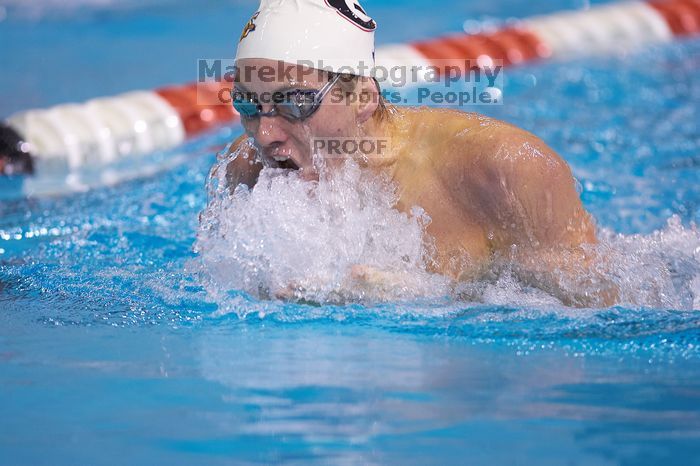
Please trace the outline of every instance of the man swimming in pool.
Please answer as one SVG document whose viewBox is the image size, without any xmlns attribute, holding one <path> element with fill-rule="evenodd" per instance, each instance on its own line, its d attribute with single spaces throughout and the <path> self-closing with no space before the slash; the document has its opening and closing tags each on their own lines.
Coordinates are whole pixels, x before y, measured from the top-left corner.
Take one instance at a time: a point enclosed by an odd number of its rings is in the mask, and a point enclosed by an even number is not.
<svg viewBox="0 0 700 466">
<path fill-rule="evenodd" d="M 232 145 L 232 151 L 250 150 L 259 153 L 259 159 L 251 165 L 252 157 L 235 157 L 228 166 L 227 177 L 232 187 L 242 183 L 253 186 L 264 165 L 297 170 L 308 180 L 319 176 L 318 165 L 313 156 L 312 140 L 348 138 L 389 141 L 389 150 L 380 157 L 358 157 L 356 161 L 366 170 L 387 173 L 398 188 L 397 210 L 407 211 L 418 204 L 432 218 L 426 232 L 435 240 L 436 254 L 433 270 L 463 282 L 493 277 L 504 265 L 523 282 L 553 294 L 566 304 L 576 306 L 608 306 L 617 300 L 616 288 L 606 280 L 594 248 L 597 240 L 594 223 L 579 199 L 572 173 L 566 162 L 536 136 L 503 122 L 456 110 L 390 106 L 381 96 L 377 82 L 358 63 L 374 63 L 374 30 L 376 26 L 356 2 L 322 0 L 264 1 L 245 27 L 237 49 L 233 104 L 240 114 L 245 134 Z M 392 282 L 391 274 L 358 265 L 352 271 L 354 278 L 368 282 Z M 343 167 L 338 158 L 327 158 L 326 167 L 331 170 Z M 322 63 L 325 71 L 308 67 L 308 63 Z M 284 68 L 285 74 L 269 73 Z"/>
</svg>

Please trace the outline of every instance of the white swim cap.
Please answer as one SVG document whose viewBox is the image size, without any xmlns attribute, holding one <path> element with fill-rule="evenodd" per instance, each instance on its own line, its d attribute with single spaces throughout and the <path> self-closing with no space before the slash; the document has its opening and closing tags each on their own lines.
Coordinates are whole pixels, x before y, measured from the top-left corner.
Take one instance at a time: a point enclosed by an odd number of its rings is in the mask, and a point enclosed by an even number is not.
<svg viewBox="0 0 700 466">
<path fill-rule="evenodd" d="M 237 49 L 236 60 L 247 58 L 259 58 L 277 60 L 293 64 L 299 64 L 335 72 L 351 73 L 357 75 L 370 76 L 374 67 L 374 33 L 376 23 L 355 0 L 261 0 L 258 10 L 244 27 Z"/>
</svg>

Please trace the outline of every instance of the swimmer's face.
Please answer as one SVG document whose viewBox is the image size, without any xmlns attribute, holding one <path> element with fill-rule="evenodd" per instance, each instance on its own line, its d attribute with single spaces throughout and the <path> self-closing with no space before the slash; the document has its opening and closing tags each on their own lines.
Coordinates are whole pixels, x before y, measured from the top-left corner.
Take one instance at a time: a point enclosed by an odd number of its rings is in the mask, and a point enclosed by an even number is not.
<svg viewBox="0 0 700 466">
<path fill-rule="evenodd" d="M 350 137 L 358 134 L 358 106 L 349 102 L 340 91 L 339 82 L 326 94 L 318 109 L 309 117 L 303 120 L 292 120 L 280 115 L 243 118 L 241 120 L 247 135 L 253 138 L 266 164 L 275 167 L 299 169 L 305 179 L 318 179 L 318 168 L 314 163 L 312 155 L 312 139 L 328 137 Z M 296 89 L 319 90 L 329 81 L 328 74 L 316 70 L 265 59 L 242 59 L 237 62 L 237 73 L 234 83 L 235 89 L 255 95 L 262 106 L 262 112 L 272 111 L 272 95 L 277 92 L 285 92 Z M 326 159 L 326 166 L 330 167 L 338 164 L 338 160 Z"/>
</svg>

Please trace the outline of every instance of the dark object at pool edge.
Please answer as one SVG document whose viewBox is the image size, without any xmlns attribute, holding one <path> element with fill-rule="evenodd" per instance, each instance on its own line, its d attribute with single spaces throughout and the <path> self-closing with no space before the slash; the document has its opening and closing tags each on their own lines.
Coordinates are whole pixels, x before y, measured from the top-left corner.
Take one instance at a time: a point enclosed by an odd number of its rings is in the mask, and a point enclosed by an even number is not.
<svg viewBox="0 0 700 466">
<path fill-rule="evenodd" d="M 25 150 L 26 144 L 18 133 L 10 127 L 4 124 L 0 123 L 0 176 L 23 175 L 32 174 L 34 170 L 33 161 L 30 153 Z"/>
</svg>

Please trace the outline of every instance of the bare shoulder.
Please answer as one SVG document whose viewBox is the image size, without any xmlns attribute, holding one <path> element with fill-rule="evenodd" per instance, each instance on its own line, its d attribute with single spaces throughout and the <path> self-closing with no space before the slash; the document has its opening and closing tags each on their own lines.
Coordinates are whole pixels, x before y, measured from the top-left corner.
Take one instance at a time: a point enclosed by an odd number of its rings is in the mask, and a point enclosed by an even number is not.
<svg viewBox="0 0 700 466">
<path fill-rule="evenodd" d="M 412 142 L 418 146 L 430 145 L 431 156 L 438 166 L 450 170 L 453 163 L 462 164 L 466 162 L 487 162 L 491 155 L 505 142 L 515 143 L 528 141 L 533 135 L 507 123 L 475 112 L 466 112 L 455 109 L 422 107 L 408 107 L 401 110 L 402 119 L 407 133 Z"/>
<path fill-rule="evenodd" d="M 449 143 L 445 150 L 437 154 L 440 169 L 446 176 L 457 175 L 464 177 L 470 174 L 477 177 L 508 179 L 512 176 L 522 180 L 524 175 L 531 175 L 540 179 L 549 176 L 563 176 L 571 179 L 572 175 L 568 165 L 558 154 L 536 135 L 503 121 L 475 113 L 448 111 L 441 116 L 448 121 L 444 123 L 448 127 Z"/>
<path fill-rule="evenodd" d="M 528 131 L 505 123 L 491 129 L 489 148 L 480 159 L 483 173 L 487 173 L 491 180 L 498 180 L 499 189 L 495 191 L 501 196 L 503 201 L 526 203 L 530 201 L 540 204 L 543 196 L 556 198 L 563 213 L 565 206 L 580 207 L 580 201 L 576 187 L 576 182 L 569 165 L 558 153 L 538 137 Z"/>
<path fill-rule="evenodd" d="M 576 188 L 576 183 L 569 165 L 551 148 L 543 141 L 532 133 L 504 122 L 474 114 L 454 117 L 450 147 L 437 155 L 439 163 L 435 164 L 435 169 L 442 181 L 467 210 L 478 213 L 496 227 L 504 224 L 513 225 L 515 231 L 505 232 L 509 243 L 513 243 L 515 238 L 527 236 L 534 232 L 541 238 L 547 237 L 562 240 L 557 232 L 572 231 L 583 232 L 582 236 L 591 238 L 590 220 L 582 206 Z M 572 228 L 573 223 L 580 226 Z"/>
<path fill-rule="evenodd" d="M 504 149 L 504 143 L 515 144 L 519 142 L 524 144 L 528 139 L 526 132 L 504 122 L 476 113 L 470 113 L 449 109 L 417 109 L 423 114 L 412 117 L 420 122 L 413 125 L 429 125 L 430 151 L 434 168 L 439 177 L 450 183 L 461 183 L 472 177 L 481 178 L 488 175 L 488 171 L 498 162 L 499 152 Z"/>
<path fill-rule="evenodd" d="M 403 107 L 400 112 L 402 121 L 404 119 L 412 129 L 419 128 L 424 128 L 431 131 L 434 134 L 442 136 L 448 136 L 460 138 L 472 136 L 477 133 L 488 132 L 489 129 L 504 126 L 510 126 L 505 123 L 495 119 L 473 112 L 465 112 L 457 109 L 445 108 L 424 107 Z"/>
</svg>

